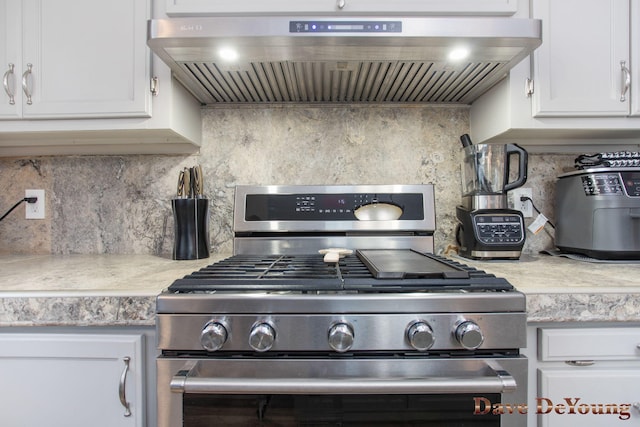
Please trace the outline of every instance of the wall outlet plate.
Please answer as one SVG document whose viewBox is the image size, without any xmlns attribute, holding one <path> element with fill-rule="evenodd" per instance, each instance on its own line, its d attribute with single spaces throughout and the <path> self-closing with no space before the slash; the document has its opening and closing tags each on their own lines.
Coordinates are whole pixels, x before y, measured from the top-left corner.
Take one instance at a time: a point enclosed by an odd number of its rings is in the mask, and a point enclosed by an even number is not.
<svg viewBox="0 0 640 427">
<path fill-rule="evenodd" d="M 45 219 L 45 190 L 41 189 L 25 189 L 25 197 L 37 197 L 36 203 L 31 203 L 25 202 L 25 219 Z"/>
<path fill-rule="evenodd" d="M 508 206 L 509 208 L 521 211 L 525 218 L 529 218 L 533 217 L 533 209 L 532 202 L 528 200 L 522 201 L 520 199 L 522 196 L 527 197 L 532 200 L 532 188 L 521 187 L 512 190 L 508 192 L 507 197 Z"/>
</svg>

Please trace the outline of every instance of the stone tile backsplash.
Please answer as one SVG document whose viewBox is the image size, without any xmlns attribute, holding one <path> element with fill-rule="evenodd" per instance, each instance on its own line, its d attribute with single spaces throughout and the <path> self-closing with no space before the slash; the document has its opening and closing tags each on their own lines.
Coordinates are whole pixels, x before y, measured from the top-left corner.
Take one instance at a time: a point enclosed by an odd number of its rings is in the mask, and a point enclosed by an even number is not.
<svg viewBox="0 0 640 427">
<path fill-rule="evenodd" d="M 215 108 L 203 109 L 203 145 L 199 154 L 188 156 L 72 156 L 0 159 L 0 179 L 4 189 L 0 194 L 0 215 L 24 196 L 24 188 L 44 188 L 46 192 L 46 220 L 25 220 L 22 206 L 0 223 L 0 253 L 52 254 L 137 253 L 166 255 L 171 253 L 173 242 L 173 222 L 170 199 L 175 196 L 178 173 L 184 166 L 203 165 L 205 180 L 205 193 L 211 200 L 211 243 L 213 252 L 231 253 L 232 247 L 232 210 L 235 184 L 404 184 L 431 183 L 435 185 L 437 222 L 436 251 L 441 252 L 455 242 L 455 207 L 460 201 L 460 135 L 468 132 L 468 108 L 457 106 L 290 106 Z M 553 219 L 554 180 L 565 169 L 572 167 L 574 155 L 530 154 L 528 187 L 532 187 L 534 201 L 547 217 Z M 529 233 L 525 251 L 534 252 L 554 245 L 550 234 L 544 231 L 536 235 Z"/>
</svg>

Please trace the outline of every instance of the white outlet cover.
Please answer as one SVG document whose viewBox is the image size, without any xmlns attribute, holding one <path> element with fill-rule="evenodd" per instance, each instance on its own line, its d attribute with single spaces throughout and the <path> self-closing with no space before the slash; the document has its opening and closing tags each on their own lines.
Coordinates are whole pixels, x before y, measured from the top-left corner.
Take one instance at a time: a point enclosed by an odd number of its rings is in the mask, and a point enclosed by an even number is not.
<svg viewBox="0 0 640 427">
<path fill-rule="evenodd" d="M 25 197 L 37 197 L 37 203 L 31 203 L 25 202 L 25 219 L 45 219 L 45 190 L 41 189 L 26 189 L 25 192 Z"/>
</svg>

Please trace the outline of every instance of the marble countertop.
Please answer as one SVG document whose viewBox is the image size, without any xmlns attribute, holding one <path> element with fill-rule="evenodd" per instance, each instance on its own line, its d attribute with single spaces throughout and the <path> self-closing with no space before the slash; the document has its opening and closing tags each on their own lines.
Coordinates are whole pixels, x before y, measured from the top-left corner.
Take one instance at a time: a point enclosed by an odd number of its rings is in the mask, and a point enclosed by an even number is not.
<svg viewBox="0 0 640 427">
<path fill-rule="evenodd" d="M 102 326 L 153 325 L 155 321 L 155 297 L 176 279 L 227 256 L 220 254 L 206 259 L 187 261 L 178 261 L 150 255 L 8 255 L 0 256 L 0 326 Z M 628 264 L 590 263 L 541 255 L 523 257 L 518 261 L 494 261 L 480 262 L 457 258 L 455 260 L 505 278 L 527 296 L 528 319 L 532 322 L 563 321 L 616 321 L 625 322 L 640 321 L 640 263 Z"/>
</svg>

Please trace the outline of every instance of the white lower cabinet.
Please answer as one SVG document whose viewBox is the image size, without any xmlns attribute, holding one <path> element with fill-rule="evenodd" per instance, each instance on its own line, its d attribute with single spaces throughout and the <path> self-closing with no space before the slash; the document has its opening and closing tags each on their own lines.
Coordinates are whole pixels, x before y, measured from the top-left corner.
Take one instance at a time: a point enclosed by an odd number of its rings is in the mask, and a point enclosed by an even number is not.
<svg viewBox="0 0 640 427">
<path fill-rule="evenodd" d="M 98 334 L 34 333 L 0 333 L 0 426 L 36 427 L 47 426 L 82 427 L 145 427 L 144 338 L 143 334 Z"/>
<path fill-rule="evenodd" d="M 640 422 L 640 339 L 640 327 L 623 325 L 616 327 L 586 327 L 582 325 L 550 324 L 540 327 L 530 326 L 528 355 L 530 359 L 529 425 L 543 427 L 605 427 L 634 425 Z M 537 351 L 533 352 L 531 347 L 536 347 Z"/>
</svg>

